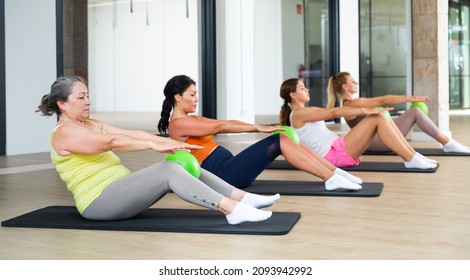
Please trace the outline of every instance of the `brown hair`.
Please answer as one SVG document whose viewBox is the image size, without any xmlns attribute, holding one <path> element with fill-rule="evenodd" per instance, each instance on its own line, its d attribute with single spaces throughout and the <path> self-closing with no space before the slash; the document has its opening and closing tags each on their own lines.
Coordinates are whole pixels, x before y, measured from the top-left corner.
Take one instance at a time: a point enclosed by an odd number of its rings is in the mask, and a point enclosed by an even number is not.
<svg viewBox="0 0 470 280">
<path fill-rule="evenodd" d="M 335 106 L 336 100 L 336 94 L 341 95 L 342 90 L 342 86 L 347 83 L 347 79 L 350 75 L 350 73 L 346 72 L 340 72 L 334 76 L 330 77 L 329 79 L 327 93 L 328 91 L 328 97 L 327 108 L 332 108 Z"/>
<path fill-rule="evenodd" d="M 296 92 L 299 79 L 297 78 L 290 78 L 292 79 L 285 80 L 282 84 L 280 88 L 280 96 L 284 101 L 284 103 L 281 108 L 280 115 L 280 125 L 284 125 L 288 126 L 290 125 L 290 121 L 289 117 L 292 110 L 289 104 L 291 102 L 291 98 L 290 93 L 292 92 Z"/>
</svg>

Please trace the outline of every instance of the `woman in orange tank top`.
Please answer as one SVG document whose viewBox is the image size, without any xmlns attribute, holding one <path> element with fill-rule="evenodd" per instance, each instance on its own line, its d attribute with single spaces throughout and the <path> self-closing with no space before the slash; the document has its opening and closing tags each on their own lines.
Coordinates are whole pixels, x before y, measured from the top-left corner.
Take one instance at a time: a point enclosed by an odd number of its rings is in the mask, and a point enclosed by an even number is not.
<svg viewBox="0 0 470 280">
<path fill-rule="evenodd" d="M 164 89 L 165 99 L 162 106 L 161 117 L 158 126 L 159 133 L 169 133 L 170 137 L 178 141 L 199 145 L 204 147 L 203 151 L 193 152 L 201 164 L 202 168 L 216 175 L 232 185 L 241 188 L 247 188 L 265 168 L 279 155 L 283 155 L 287 161 L 295 167 L 320 178 L 325 181 L 326 190 L 344 189 L 357 190 L 361 189 L 362 179 L 336 167 L 328 162 L 303 143 L 297 144 L 284 134 L 276 134 L 268 136 L 235 155 L 215 142 L 212 136 L 221 133 L 263 132 L 270 133 L 281 130 L 278 126 L 271 126 L 251 124 L 235 120 L 219 120 L 190 115 L 196 111 L 198 99 L 195 81 L 183 74 L 172 78 L 168 81 Z"/>
</svg>

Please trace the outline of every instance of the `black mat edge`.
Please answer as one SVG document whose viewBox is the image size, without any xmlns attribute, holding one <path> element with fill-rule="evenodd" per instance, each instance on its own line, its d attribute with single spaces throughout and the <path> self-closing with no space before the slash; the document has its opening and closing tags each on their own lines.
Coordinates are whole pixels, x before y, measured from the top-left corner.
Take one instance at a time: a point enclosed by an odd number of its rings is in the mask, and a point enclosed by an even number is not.
<svg viewBox="0 0 470 280">
<path fill-rule="evenodd" d="M 340 168 L 346 171 L 352 171 L 375 172 L 391 172 L 414 173 L 433 173 L 437 171 L 438 167 L 431 169 L 406 168 L 405 168 L 402 162 L 376 162 L 362 161 L 358 166 L 350 167 L 342 167 Z M 285 160 L 274 160 L 266 169 L 283 170 L 298 170 Z M 387 166 L 392 166 L 392 168 L 388 168 Z"/>
<path fill-rule="evenodd" d="M 132 219 L 113 221 L 97 221 L 87 220 L 81 217 L 74 206 L 47 206 L 1 222 L 2 227 L 40 228 L 45 229 L 60 229 L 93 230 L 130 231 L 161 232 L 196 233 L 225 234 L 273 235 L 284 235 L 288 233 L 302 216 L 299 212 L 273 212 L 272 217 L 264 221 L 252 223 L 248 222 L 237 225 L 229 225 L 226 220 L 223 214 L 210 210 L 205 210 L 158 208 L 150 208 Z M 196 220 L 200 222 L 197 226 L 189 227 L 186 225 L 164 225 L 160 227 L 144 226 L 138 224 L 159 218 L 154 214 L 158 214 L 165 219 L 170 220 L 172 215 L 179 214 L 190 215 L 191 220 Z M 29 222 L 24 220 L 30 219 L 31 215 L 38 215 L 38 218 L 47 218 L 45 222 L 38 221 L 34 222 Z M 70 218 L 70 222 L 66 224 L 58 226 L 54 220 L 58 219 Z M 279 228 L 280 223 L 283 227 Z M 278 229 L 274 230 L 272 229 L 277 227 Z"/>
<path fill-rule="evenodd" d="M 312 181 L 295 181 L 273 180 L 257 180 L 249 187 L 244 189 L 245 191 L 257 194 L 266 195 L 272 195 L 278 193 L 282 195 L 295 196 L 320 196 L 343 197 L 379 197 L 383 189 L 384 184 L 380 182 L 364 182 L 362 185 L 363 189 L 355 191 L 343 190 L 339 190 L 329 191 L 324 188 L 324 182 Z M 272 182 L 272 186 L 268 185 Z M 285 186 L 280 185 L 285 183 Z"/>
</svg>

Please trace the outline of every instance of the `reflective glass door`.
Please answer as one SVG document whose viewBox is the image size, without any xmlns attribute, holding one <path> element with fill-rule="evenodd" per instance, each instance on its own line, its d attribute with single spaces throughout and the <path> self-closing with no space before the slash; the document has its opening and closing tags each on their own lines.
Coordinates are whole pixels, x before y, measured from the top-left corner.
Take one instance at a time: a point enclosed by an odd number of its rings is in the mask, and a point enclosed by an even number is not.
<svg viewBox="0 0 470 280">
<path fill-rule="evenodd" d="M 449 104 L 451 109 L 466 109 L 470 108 L 470 60 L 470 38 L 469 33 L 470 1 L 461 1 L 463 0 L 450 2 L 449 9 Z"/>
<path fill-rule="evenodd" d="M 329 9 L 329 0 L 305 0 L 305 65 L 299 66 L 299 78 L 303 78 L 306 86 L 310 89 L 310 105 L 322 107 L 326 106 L 327 92 L 327 87 L 330 69 L 330 50 Z"/>
<path fill-rule="evenodd" d="M 410 4 L 409 0 L 360 0 L 360 95 L 366 97 L 374 97 L 389 94 L 394 94 L 405 95 L 410 87 L 410 69 L 408 68 L 411 63 L 409 55 L 411 43 L 409 39 L 410 25 L 409 19 Z M 395 110 L 401 110 L 406 109 L 406 104 L 400 104 L 395 106 Z"/>
</svg>

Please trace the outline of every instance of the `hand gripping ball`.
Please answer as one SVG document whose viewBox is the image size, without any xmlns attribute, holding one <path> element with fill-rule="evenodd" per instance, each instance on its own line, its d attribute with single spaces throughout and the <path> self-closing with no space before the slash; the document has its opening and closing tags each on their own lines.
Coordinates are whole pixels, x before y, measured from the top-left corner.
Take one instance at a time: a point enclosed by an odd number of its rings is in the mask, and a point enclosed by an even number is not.
<svg viewBox="0 0 470 280">
<path fill-rule="evenodd" d="M 425 115 L 428 115 L 428 109 L 427 105 L 423 102 L 413 102 L 410 107 L 410 109 L 413 108 L 417 108 L 421 110 Z"/>
<path fill-rule="evenodd" d="M 272 132 L 272 135 L 280 133 L 287 135 L 294 143 L 298 144 L 300 143 L 300 139 L 296 131 L 292 127 L 288 126 L 281 126 L 279 127 L 284 129 L 286 130 Z"/>
<path fill-rule="evenodd" d="M 201 169 L 199 163 L 195 157 L 189 152 L 181 150 L 177 150 L 174 154 L 169 154 L 165 157 L 164 161 L 172 161 L 177 163 L 180 165 L 187 171 L 196 178 L 199 179 L 201 171 Z"/>
</svg>

